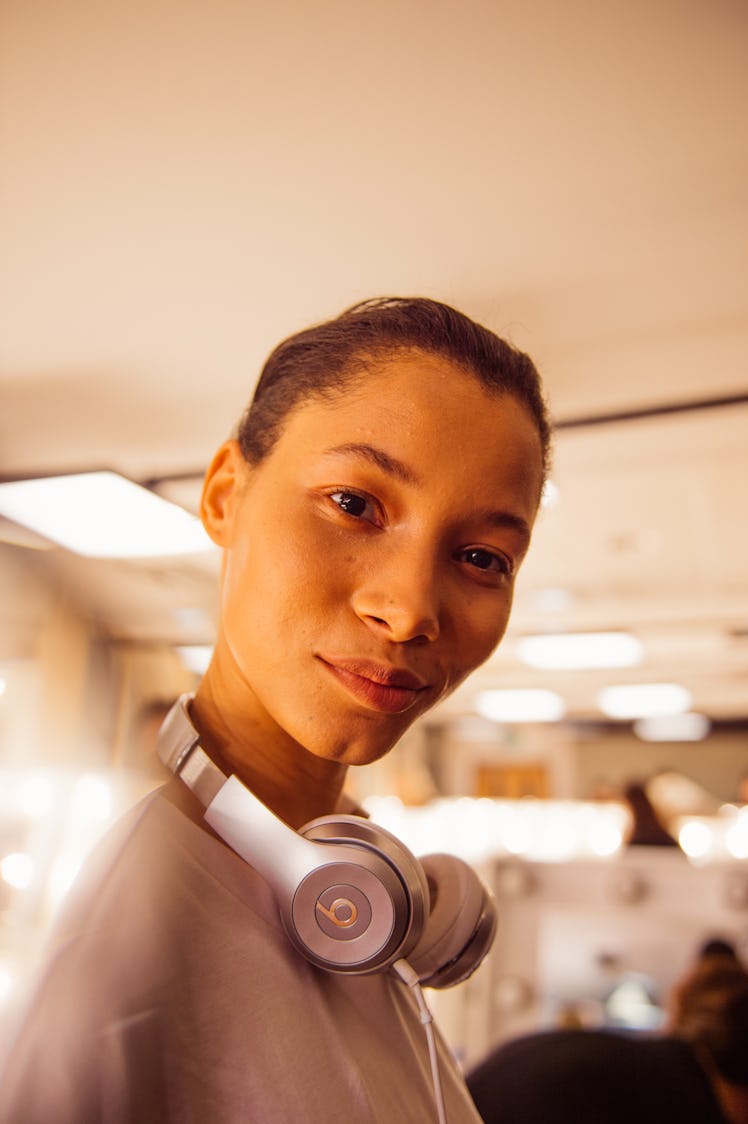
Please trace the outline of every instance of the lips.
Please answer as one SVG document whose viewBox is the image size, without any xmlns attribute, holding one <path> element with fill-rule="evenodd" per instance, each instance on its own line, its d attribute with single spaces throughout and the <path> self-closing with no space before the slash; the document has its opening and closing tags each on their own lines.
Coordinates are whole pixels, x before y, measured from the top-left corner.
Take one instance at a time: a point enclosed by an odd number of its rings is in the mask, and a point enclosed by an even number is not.
<svg viewBox="0 0 748 1124">
<path fill-rule="evenodd" d="M 406 669 L 395 668 L 364 659 L 353 659 L 319 656 L 320 661 L 347 691 L 370 709 L 388 713 L 400 713 L 414 705 L 430 685 L 414 673 Z"/>
</svg>

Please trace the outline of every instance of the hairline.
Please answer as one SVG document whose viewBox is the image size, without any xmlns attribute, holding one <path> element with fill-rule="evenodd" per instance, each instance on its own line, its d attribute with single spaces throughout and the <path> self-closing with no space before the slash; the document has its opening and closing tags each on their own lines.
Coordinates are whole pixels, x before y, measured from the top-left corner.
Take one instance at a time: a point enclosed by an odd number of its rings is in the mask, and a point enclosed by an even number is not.
<svg viewBox="0 0 748 1124">
<path fill-rule="evenodd" d="M 292 416 L 310 402 L 331 402 L 356 385 L 365 386 L 366 375 L 375 373 L 393 359 L 410 356 L 414 357 L 423 356 L 440 361 L 454 372 L 471 379 L 494 399 L 511 398 L 522 407 L 530 420 L 537 435 L 542 469 L 541 494 L 550 470 L 550 441 L 545 446 L 541 429 L 533 410 L 520 392 L 512 387 L 498 384 L 483 376 L 476 365 L 464 363 L 445 353 L 444 349 L 418 344 L 384 341 L 379 345 L 365 347 L 354 353 L 321 385 L 307 387 L 295 400 L 279 420 L 276 431 L 262 458 L 253 462 L 242 447 L 242 454 L 247 462 L 257 464 L 270 454 L 282 435 Z M 241 418 L 235 429 L 235 437 L 243 423 Z"/>
</svg>

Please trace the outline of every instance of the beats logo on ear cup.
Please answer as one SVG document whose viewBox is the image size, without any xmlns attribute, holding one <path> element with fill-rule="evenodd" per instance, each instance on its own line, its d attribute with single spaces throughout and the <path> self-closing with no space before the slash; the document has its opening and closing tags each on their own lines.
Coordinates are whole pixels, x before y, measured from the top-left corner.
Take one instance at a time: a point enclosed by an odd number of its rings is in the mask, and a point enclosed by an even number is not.
<svg viewBox="0 0 748 1124">
<path fill-rule="evenodd" d="M 441 988 L 463 981 L 476 969 L 490 948 L 496 928 L 496 911 L 493 897 L 469 865 L 452 855 L 431 855 L 418 859 L 394 835 L 363 817 L 344 815 L 320 817 L 295 832 L 266 807 L 234 776 L 226 777 L 203 751 L 187 710 L 191 696 L 182 695 L 165 719 L 159 736 L 158 751 L 164 763 L 190 787 L 205 807 L 205 820 L 221 838 L 271 885 L 289 941 L 312 963 L 330 971 L 363 974 L 387 970 L 396 960 L 406 959 L 425 986 Z"/>
<path fill-rule="evenodd" d="M 332 925 L 339 929 L 348 929 L 355 924 L 358 919 L 359 911 L 355 903 L 348 898 L 339 898 L 333 897 L 338 888 L 332 887 L 317 898 L 316 909 L 322 913 Z M 333 899 L 328 906 L 322 899 Z M 362 900 L 368 909 L 368 901 L 361 896 Z M 324 925 L 320 920 L 320 925 L 324 929 Z M 352 931 L 350 935 L 354 936 L 356 932 Z M 352 888 L 344 888 L 349 890 L 353 893 Z"/>
</svg>

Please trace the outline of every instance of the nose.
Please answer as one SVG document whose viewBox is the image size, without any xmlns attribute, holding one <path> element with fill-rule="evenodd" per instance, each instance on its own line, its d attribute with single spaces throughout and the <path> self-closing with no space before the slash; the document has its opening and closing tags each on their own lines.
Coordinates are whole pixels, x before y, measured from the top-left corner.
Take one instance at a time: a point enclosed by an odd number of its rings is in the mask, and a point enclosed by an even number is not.
<svg viewBox="0 0 748 1124">
<path fill-rule="evenodd" d="M 435 641 L 440 635 L 440 600 L 436 568 L 433 557 L 425 561 L 420 551 L 397 550 L 392 552 L 385 565 L 380 559 L 357 588 L 352 599 L 353 608 L 357 615 L 378 637 L 398 643 Z"/>
</svg>

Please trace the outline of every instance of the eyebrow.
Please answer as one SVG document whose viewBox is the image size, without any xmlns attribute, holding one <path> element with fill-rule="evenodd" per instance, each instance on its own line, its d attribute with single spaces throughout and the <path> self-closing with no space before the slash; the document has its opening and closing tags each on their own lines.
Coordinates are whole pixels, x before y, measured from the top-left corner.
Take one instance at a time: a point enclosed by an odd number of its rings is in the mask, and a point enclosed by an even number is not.
<svg viewBox="0 0 748 1124">
<path fill-rule="evenodd" d="M 326 452 L 335 455 L 352 455 L 375 465 L 392 477 L 408 484 L 420 484 L 422 478 L 402 461 L 379 448 L 367 443 L 350 442 L 330 448 Z M 499 529 L 507 528 L 516 529 L 528 542 L 531 536 L 531 525 L 522 517 L 512 512 L 500 509 L 487 509 L 476 514 L 476 522 L 484 522 Z"/>
<path fill-rule="evenodd" d="M 523 517 L 509 511 L 493 509 L 477 513 L 477 521 L 486 523 L 497 528 L 510 528 L 516 530 L 529 541 L 531 537 L 531 526 Z"/>
<path fill-rule="evenodd" d="M 374 464 L 387 474 L 405 483 L 414 484 L 420 483 L 420 477 L 402 461 L 392 456 L 383 450 L 367 443 L 359 443 L 351 442 L 328 449 L 328 453 L 343 455 L 354 455 L 361 459 Z"/>
</svg>

